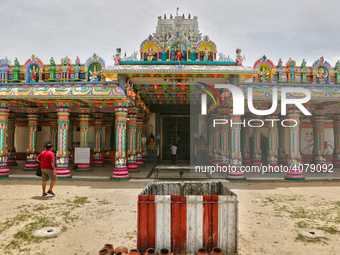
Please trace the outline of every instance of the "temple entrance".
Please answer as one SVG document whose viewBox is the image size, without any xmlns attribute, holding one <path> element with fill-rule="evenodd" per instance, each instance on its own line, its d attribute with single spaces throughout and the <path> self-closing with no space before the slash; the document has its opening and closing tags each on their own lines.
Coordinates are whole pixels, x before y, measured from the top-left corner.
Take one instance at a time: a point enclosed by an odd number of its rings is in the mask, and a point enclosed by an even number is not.
<svg viewBox="0 0 340 255">
<path fill-rule="evenodd" d="M 171 158 L 171 153 L 170 148 L 172 144 L 176 144 L 178 148 L 177 153 L 177 161 L 190 161 L 190 115 L 163 115 L 161 118 L 161 161 L 170 162 Z"/>
</svg>

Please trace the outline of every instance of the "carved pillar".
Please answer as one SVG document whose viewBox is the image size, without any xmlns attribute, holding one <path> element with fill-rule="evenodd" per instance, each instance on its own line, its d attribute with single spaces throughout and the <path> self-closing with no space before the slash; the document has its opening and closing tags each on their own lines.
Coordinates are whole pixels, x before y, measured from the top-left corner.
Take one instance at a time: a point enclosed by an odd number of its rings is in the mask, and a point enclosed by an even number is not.
<svg viewBox="0 0 340 255">
<path fill-rule="evenodd" d="M 300 144 L 299 146 L 300 141 L 299 137 L 300 131 L 299 133 L 300 125 L 300 114 L 299 110 L 289 110 L 288 115 L 287 115 L 289 119 L 296 120 L 294 121 L 287 121 L 283 124 L 288 125 L 289 125 L 289 146 L 288 159 L 289 169 L 286 176 L 285 175 L 285 179 L 290 180 L 302 180 L 306 179 L 302 176 L 303 168 L 302 170 L 300 163 L 301 165 Z"/>
<path fill-rule="evenodd" d="M 8 124 L 9 108 L 10 104 L 8 102 L 0 101 L 0 178 L 9 177 L 10 173 L 9 171 L 9 167 L 7 165 L 8 158 L 7 153 L 7 141 L 6 143 L 8 128 Z"/>
<path fill-rule="evenodd" d="M 241 148 L 241 125 L 242 127 L 241 117 L 238 115 L 231 115 L 230 118 L 230 167 L 228 170 L 228 174 L 226 179 L 231 180 L 246 180 L 246 178 L 243 174 L 243 170 L 241 168 L 242 163 Z"/>
<path fill-rule="evenodd" d="M 333 118 L 333 122 L 334 138 L 334 142 L 333 159 L 332 164 L 337 167 L 340 166 L 340 115 L 334 115 Z"/>
<path fill-rule="evenodd" d="M 277 115 L 272 115 L 267 117 L 270 121 L 268 123 L 268 165 L 272 166 L 274 168 L 278 169 L 279 166 L 278 163 L 278 122 L 279 120 Z"/>
<path fill-rule="evenodd" d="M 132 178 L 128 175 L 128 170 L 126 167 L 126 149 L 125 145 L 126 129 L 126 117 L 128 109 L 124 107 L 119 107 L 121 108 L 115 108 L 116 117 L 115 115 L 116 121 L 115 120 L 116 126 L 116 142 L 115 163 L 115 167 L 113 170 L 113 174 L 110 179 L 115 179 L 119 180 L 124 179 L 128 179 Z"/>
<path fill-rule="evenodd" d="M 111 145 L 111 141 L 112 125 L 113 117 L 105 117 L 105 150 L 104 154 L 105 156 L 103 160 L 104 163 L 111 164 L 111 162 L 112 164 L 110 155 Z"/>
<path fill-rule="evenodd" d="M 8 125 L 8 144 L 7 148 L 8 160 L 7 165 L 18 165 L 16 161 L 16 150 L 14 145 L 15 139 L 15 128 L 16 118 L 15 120 L 16 115 L 14 114 L 9 114 Z"/>
<path fill-rule="evenodd" d="M 212 164 L 215 165 L 220 163 L 221 156 L 220 153 L 220 133 L 221 125 L 215 125 L 215 127 L 213 127 L 213 148 L 214 158 Z M 213 114 L 213 118 L 216 119 L 220 118 L 219 115 L 220 114 Z"/>
<path fill-rule="evenodd" d="M 287 163 L 285 148 L 285 127 L 281 125 L 279 125 L 278 129 L 279 147 L 279 156 L 278 163 L 282 164 Z M 280 119 L 280 123 L 282 120 L 283 119 Z"/>
<path fill-rule="evenodd" d="M 262 165 L 262 161 L 261 144 L 261 126 L 256 124 L 251 124 L 254 125 L 253 130 L 253 159 L 252 163 L 253 165 L 258 166 Z M 257 117 L 255 118 L 260 119 L 260 117 Z"/>
<path fill-rule="evenodd" d="M 91 109 L 89 108 L 80 108 L 79 111 L 79 116 L 80 136 L 80 147 L 83 148 L 88 148 L 88 138 L 89 124 Z M 90 164 L 88 163 L 79 163 L 77 166 L 77 172 L 89 172 L 91 171 Z"/>
<path fill-rule="evenodd" d="M 321 164 L 321 168 L 320 168 L 322 171 L 322 164 L 326 164 L 326 155 L 324 147 L 324 131 L 326 118 L 325 113 L 326 115 L 326 111 L 322 110 L 315 110 L 313 114 L 314 124 L 315 128 L 314 139 L 315 165 Z"/>
<path fill-rule="evenodd" d="M 144 114 L 142 113 L 137 113 L 138 118 L 137 119 L 137 145 L 136 150 L 137 148 L 136 157 L 136 164 L 137 164 L 139 168 L 144 167 L 144 162 L 142 156 L 142 132 L 143 120 Z"/>
<path fill-rule="evenodd" d="M 128 162 L 127 167 L 130 173 L 131 172 L 139 172 L 138 170 L 138 166 L 136 163 L 137 142 L 137 113 L 138 109 L 136 108 L 129 108 L 128 111 L 128 118 L 129 120 L 127 124 L 128 126 L 128 142 L 127 140 L 128 146 L 128 150 L 127 148 L 128 154 Z"/>
<path fill-rule="evenodd" d="M 207 118 L 208 128 L 208 142 L 209 146 L 210 162 L 213 162 L 214 158 L 214 142 L 213 144 L 214 138 L 214 134 L 213 119 L 210 117 Z"/>
<path fill-rule="evenodd" d="M 218 110 L 219 114 L 219 118 L 228 120 L 228 123 L 222 125 L 218 125 L 219 127 L 219 133 L 220 155 L 220 164 L 225 166 L 229 164 L 229 159 L 230 155 L 229 150 L 229 143 L 230 145 L 229 138 L 229 121 L 228 108 L 219 108 Z"/>
<path fill-rule="evenodd" d="M 93 113 L 93 116 L 95 119 L 94 127 L 95 131 L 95 147 L 93 153 L 94 161 L 93 159 L 92 166 L 95 167 L 104 167 L 101 152 L 101 142 L 102 124 L 102 119 L 104 115 L 103 113 Z"/>
<path fill-rule="evenodd" d="M 29 108 L 27 109 L 28 115 L 28 142 L 29 140 L 26 156 L 25 168 L 23 169 L 26 171 L 36 171 L 38 168 L 39 164 L 36 159 L 37 158 L 36 143 L 36 134 L 38 125 L 39 111 L 37 108 Z"/>
<path fill-rule="evenodd" d="M 52 148 L 53 153 L 56 153 L 56 151 L 58 147 L 57 141 L 58 137 L 58 115 L 56 114 L 49 114 L 50 122 L 50 140 L 53 147 Z"/>
<path fill-rule="evenodd" d="M 146 152 L 146 145 L 147 129 L 147 120 L 148 122 L 147 116 L 145 119 L 144 117 L 142 128 L 142 146 L 143 158 L 143 162 L 145 162 L 145 158 L 144 156 Z"/>
<path fill-rule="evenodd" d="M 68 150 L 69 162 L 72 163 L 74 162 L 74 158 L 73 149 L 74 151 L 73 144 L 73 139 L 74 125 L 75 117 L 70 117 L 68 136 Z"/>
<path fill-rule="evenodd" d="M 243 153 L 242 156 L 242 162 L 246 164 L 250 164 L 251 163 L 250 152 L 250 132 L 251 128 L 247 125 L 243 127 L 242 128 L 242 149 Z M 251 118 L 246 118 L 244 120 L 247 124 L 250 119 Z"/>
<path fill-rule="evenodd" d="M 65 101 L 57 101 L 56 104 L 58 108 L 57 110 L 58 120 L 58 140 L 57 144 L 58 144 L 56 155 L 56 169 L 57 175 L 59 179 L 65 179 L 72 178 L 72 175 L 70 173 L 69 163 L 68 150 L 68 141 L 69 119 L 69 114 L 70 116 L 69 108 L 72 103 Z"/>
</svg>

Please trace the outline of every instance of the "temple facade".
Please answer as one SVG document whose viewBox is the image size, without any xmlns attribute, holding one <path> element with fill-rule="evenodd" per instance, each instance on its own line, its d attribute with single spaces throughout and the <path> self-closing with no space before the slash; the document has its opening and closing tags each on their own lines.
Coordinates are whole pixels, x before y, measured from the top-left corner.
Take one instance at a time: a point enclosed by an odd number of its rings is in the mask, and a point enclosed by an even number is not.
<svg viewBox="0 0 340 255">
<path fill-rule="evenodd" d="M 170 162 L 170 145 L 178 144 L 178 161 L 194 164 L 207 163 L 233 166 L 236 170 L 226 174 L 226 178 L 233 180 L 245 180 L 241 166 L 245 164 L 256 165 L 268 165 L 289 164 L 289 170 L 285 179 L 304 180 L 303 171 L 296 166 L 305 163 L 311 163 L 320 168 L 340 167 L 340 88 L 340 61 L 333 66 L 323 57 L 319 57 L 309 67 L 304 59 L 299 66 L 294 59 L 278 60 L 276 64 L 264 55 L 254 62 L 253 66 L 243 66 L 245 58 L 240 48 L 235 49 L 235 59 L 217 51 L 217 46 L 207 35 L 203 36 L 199 31 L 198 17 L 183 16 L 159 17 L 155 33 L 148 36 L 131 56 L 122 56 L 122 49 L 118 47 L 109 64 L 95 53 L 84 62 L 77 57 L 74 62 L 67 56 L 56 62 L 52 57 L 47 64 L 33 54 L 22 64 L 16 57 L 12 62 L 6 58 L 0 60 L 0 177 L 9 177 L 11 165 L 16 165 L 18 160 L 25 160 L 24 171 L 34 171 L 38 168 L 37 156 L 47 142 L 51 142 L 55 153 L 58 178 L 72 178 L 72 171 L 91 171 L 106 164 L 113 164 L 112 179 L 131 179 L 129 172 L 135 172 L 146 163 Z M 91 148 L 91 163 L 78 163 L 76 169 L 70 169 L 69 164 L 74 161 L 74 148 Z M 235 91 L 217 85 L 232 85 L 242 92 L 245 108 L 244 114 L 235 113 Z M 292 104 L 282 107 L 282 98 L 297 102 L 307 97 L 303 91 L 308 91 L 311 96 L 300 106 Z M 281 93 L 283 88 L 291 88 L 284 97 Z M 254 114 L 255 110 L 270 113 L 264 115 Z M 278 94 L 276 103 L 273 96 Z M 311 114 L 302 111 L 302 107 Z"/>
</svg>

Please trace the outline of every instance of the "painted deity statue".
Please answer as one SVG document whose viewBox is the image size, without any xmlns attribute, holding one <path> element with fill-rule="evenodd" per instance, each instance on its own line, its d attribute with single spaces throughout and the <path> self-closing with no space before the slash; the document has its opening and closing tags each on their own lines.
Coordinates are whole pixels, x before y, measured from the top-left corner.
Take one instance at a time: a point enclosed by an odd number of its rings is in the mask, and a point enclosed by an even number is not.
<svg viewBox="0 0 340 255">
<path fill-rule="evenodd" d="M 242 57 L 241 53 L 241 49 L 237 48 L 236 51 L 236 61 L 239 66 L 243 66 L 242 65 L 243 60 L 246 60 L 245 56 Z"/>
<path fill-rule="evenodd" d="M 175 60 L 178 61 L 180 61 L 183 56 L 183 54 L 182 50 L 180 46 L 180 43 L 177 44 L 176 52 L 176 56 Z"/>
<path fill-rule="evenodd" d="M 30 82 L 37 82 L 37 78 L 38 68 L 37 69 L 35 65 L 34 64 L 30 70 Z"/>
<path fill-rule="evenodd" d="M 335 70 L 340 70 L 340 61 L 338 60 L 335 65 Z"/>
<path fill-rule="evenodd" d="M 114 60 L 114 64 L 119 64 L 119 63 L 121 60 L 121 48 L 117 48 L 116 50 L 116 54 L 114 55 L 113 55 L 112 59 Z"/>
<path fill-rule="evenodd" d="M 262 67 L 262 69 L 263 70 L 259 71 L 260 78 L 262 83 L 266 83 L 267 75 L 270 73 L 264 68 L 266 67 Z"/>
<path fill-rule="evenodd" d="M 206 46 L 203 52 L 204 58 L 203 56 L 203 61 L 208 61 L 210 53 L 210 52 L 207 47 L 208 46 Z"/>
<path fill-rule="evenodd" d="M 320 84 L 326 84 L 326 82 L 328 75 L 327 70 L 326 72 L 324 68 L 319 68 L 316 73 L 316 77 L 317 77 Z"/>
<path fill-rule="evenodd" d="M 53 57 L 51 57 L 50 62 L 51 66 L 53 66 L 54 68 L 55 64 L 55 59 L 54 61 Z"/>
<path fill-rule="evenodd" d="M 153 59 L 154 53 L 155 55 L 153 48 L 151 47 L 149 47 L 147 54 L 147 61 L 152 61 Z"/>
<path fill-rule="evenodd" d="M 96 80 L 100 72 L 96 70 L 96 66 L 95 65 L 93 71 L 89 70 L 91 71 L 89 71 L 91 75 L 90 77 L 90 81 L 93 82 Z"/>
<path fill-rule="evenodd" d="M 301 69 L 305 69 L 306 65 L 306 62 L 304 58 L 301 64 Z"/>
<path fill-rule="evenodd" d="M 130 78 L 126 83 L 125 86 L 127 94 L 127 97 L 130 98 L 135 99 L 136 97 L 136 93 L 134 92 L 134 88 L 132 83 L 130 82 Z"/>
<path fill-rule="evenodd" d="M 19 61 L 18 60 L 16 56 L 14 62 L 15 67 L 20 67 Z"/>
</svg>

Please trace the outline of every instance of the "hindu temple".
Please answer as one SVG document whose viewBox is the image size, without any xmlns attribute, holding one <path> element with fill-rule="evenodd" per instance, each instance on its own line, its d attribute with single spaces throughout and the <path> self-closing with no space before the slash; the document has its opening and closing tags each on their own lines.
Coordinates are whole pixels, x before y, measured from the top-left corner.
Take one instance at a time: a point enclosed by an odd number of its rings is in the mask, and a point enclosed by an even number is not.
<svg viewBox="0 0 340 255">
<path fill-rule="evenodd" d="M 202 159 L 207 159 L 212 164 L 231 165 L 236 167 L 237 171 L 226 173 L 225 178 L 232 180 L 242 180 L 246 178 L 240 168 L 241 164 L 262 165 L 290 164 L 290 168 L 285 178 L 291 180 L 304 180 L 303 172 L 293 167 L 308 161 L 320 166 L 330 161 L 334 167 L 340 166 L 340 88 L 340 61 L 332 65 L 320 54 L 309 67 L 304 59 L 300 65 L 292 58 L 274 61 L 264 55 L 254 60 L 253 66 L 244 66 L 245 56 L 240 48 L 225 55 L 209 36 L 200 32 L 197 17 L 189 15 L 159 16 L 155 32 L 146 31 L 146 37 L 140 44 L 136 41 L 136 50 L 130 57 L 123 53 L 122 48 L 115 49 L 112 58 L 105 60 L 96 53 L 90 53 L 88 59 L 71 59 L 67 56 L 59 60 L 52 58 L 45 64 L 39 57 L 33 54 L 26 59 L 0 59 L 0 177 L 9 177 L 12 165 L 16 165 L 18 160 L 25 160 L 24 171 L 34 171 L 38 168 L 37 156 L 47 142 L 51 142 L 55 153 L 58 178 L 72 178 L 72 171 L 96 173 L 97 167 L 112 163 L 112 180 L 131 179 L 130 173 L 136 171 L 146 163 L 170 162 L 170 146 L 176 143 L 178 147 L 177 161 L 182 162 L 201 163 Z M 303 105 L 312 115 L 305 115 L 294 105 L 287 105 L 286 115 L 282 115 L 279 99 L 275 111 L 265 116 L 254 115 L 247 106 L 248 88 L 252 88 L 252 107 L 258 110 L 267 110 L 272 106 L 274 88 L 281 89 L 285 87 L 307 89 L 312 97 Z M 246 106 L 244 115 L 233 114 L 233 93 L 224 88 L 218 88 L 217 84 L 233 85 L 242 90 Z M 91 163 L 78 163 L 76 169 L 70 169 L 69 164 L 75 161 L 75 148 L 91 148 Z M 214 125 L 214 119 L 222 119 L 238 123 L 245 123 L 257 119 L 261 125 Z M 286 99 L 300 99 L 307 95 L 296 90 L 286 94 Z M 297 125 L 286 126 L 279 124 L 286 119 L 296 121 Z M 202 98 L 207 100 L 206 114 L 202 112 Z"/>
</svg>

